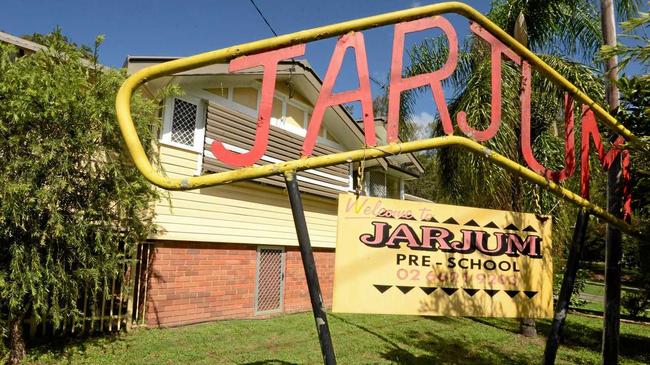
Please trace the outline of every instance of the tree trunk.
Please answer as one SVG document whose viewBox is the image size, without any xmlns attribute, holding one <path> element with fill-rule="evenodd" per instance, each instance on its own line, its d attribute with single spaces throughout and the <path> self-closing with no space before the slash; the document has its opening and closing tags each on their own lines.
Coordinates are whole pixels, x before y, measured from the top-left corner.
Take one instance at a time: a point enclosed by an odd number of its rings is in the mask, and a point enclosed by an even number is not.
<svg viewBox="0 0 650 365">
<path fill-rule="evenodd" d="M 528 45 L 528 36 L 526 20 L 523 12 L 520 12 L 517 18 L 513 32 L 513 36 L 518 42 L 527 47 Z M 531 318 L 520 318 L 520 333 L 527 337 L 535 337 L 537 334 L 535 321 Z M 513 199 L 512 210 L 517 211 L 521 211 L 522 189 L 522 182 L 517 178 L 513 178 L 513 181 L 516 187 L 515 195 L 513 195 Z"/>
<path fill-rule="evenodd" d="M 536 337 L 537 335 L 536 324 L 534 319 L 532 318 L 522 318 L 520 322 L 520 330 L 521 334 L 527 337 Z"/>
<path fill-rule="evenodd" d="M 25 340 L 23 334 L 23 323 L 24 315 L 20 314 L 18 315 L 10 315 L 9 326 L 9 347 L 10 355 L 7 364 L 10 365 L 15 365 L 19 364 L 26 355 L 26 349 Z"/>
<path fill-rule="evenodd" d="M 604 322 L 602 338 L 602 364 L 618 364 L 620 326 L 621 273 L 622 247 L 622 232 L 612 224 L 607 224 L 606 236 L 605 271 L 605 293 Z M 608 212 L 617 217 L 622 218 L 621 156 L 619 155 L 609 168 L 607 184 L 607 206 Z M 616 84 L 617 74 L 617 56 L 612 56 L 606 60 L 605 65 L 606 97 L 610 113 L 614 114 L 619 105 L 619 92 Z M 613 0 L 601 0 L 601 27 L 604 45 L 616 46 L 616 24 Z"/>
</svg>

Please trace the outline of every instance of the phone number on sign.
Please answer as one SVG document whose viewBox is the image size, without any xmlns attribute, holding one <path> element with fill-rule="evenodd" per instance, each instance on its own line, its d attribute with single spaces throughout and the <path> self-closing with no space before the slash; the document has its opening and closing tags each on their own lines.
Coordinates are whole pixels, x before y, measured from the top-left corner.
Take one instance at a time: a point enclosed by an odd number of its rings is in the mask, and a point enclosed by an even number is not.
<svg viewBox="0 0 650 365">
<path fill-rule="evenodd" d="M 447 272 L 437 272 L 429 271 L 424 273 L 417 269 L 409 269 L 399 268 L 396 273 L 397 279 L 404 281 L 420 281 L 425 278 L 429 283 L 433 283 L 437 282 L 442 283 L 456 283 L 460 281 L 467 283 L 472 283 L 475 281 L 482 284 L 507 284 L 516 285 L 518 282 L 518 277 L 514 275 L 483 273 L 472 274 L 467 272 L 461 273 L 453 271 Z"/>
</svg>

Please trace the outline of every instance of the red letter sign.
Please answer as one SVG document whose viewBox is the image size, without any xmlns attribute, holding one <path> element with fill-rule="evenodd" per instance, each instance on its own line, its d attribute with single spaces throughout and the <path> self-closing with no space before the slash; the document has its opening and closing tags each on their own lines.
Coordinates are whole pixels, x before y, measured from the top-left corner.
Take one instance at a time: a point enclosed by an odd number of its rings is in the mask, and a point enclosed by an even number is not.
<svg viewBox="0 0 650 365">
<path fill-rule="evenodd" d="M 376 140 L 372 100 L 364 39 L 362 33 L 351 32 L 344 35 L 338 40 L 325 76 L 324 82 L 308 126 L 308 130 L 303 145 L 302 156 L 310 156 L 316 143 L 318 134 L 326 108 L 332 106 L 354 101 L 361 100 L 366 146 L 376 146 Z M 340 70 L 346 50 L 350 47 L 354 49 L 359 82 L 359 89 L 351 90 L 334 94 L 333 88 Z"/>
<path fill-rule="evenodd" d="M 259 109 L 256 135 L 254 144 L 252 148 L 248 153 L 240 154 L 227 150 L 221 142 L 214 140 L 211 146 L 212 152 L 216 158 L 229 165 L 239 167 L 248 166 L 252 165 L 263 156 L 267 149 L 273 98 L 275 87 L 277 68 L 278 62 L 285 59 L 303 55 L 305 51 L 305 44 L 294 46 L 244 57 L 237 58 L 231 61 L 229 67 L 229 72 L 234 72 L 258 66 L 263 66 L 264 70 L 262 86 L 262 91 Z"/>
<path fill-rule="evenodd" d="M 462 111 L 457 114 L 457 122 L 460 130 L 470 137 L 478 141 L 485 141 L 490 139 L 495 136 L 500 126 L 501 120 L 501 108 L 502 104 L 501 95 L 501 56 L 504 55 L 511 59 L 518 64 L 521 64 L 521 58 L 495 37 L 477 24 L 473 22 L 470 27 L 473 32 L 490 44 L 491 50 L 491 120 L 490 125 L 485 131 L 478 131 L 472 128 L 467 124 L 466 117 L 466 112 Z"/>
<path fill-rule="evenodd" d="M 445 133 L 452 134 L 453 129 L 442 87 L 441 81 L 449 77 L 455 70 L 458 58 L 458 48 L 456 32 L 450 22 L 440 16 L 420 19 L 395 25 L 395 30 L 390 77 L 389 100 L 387 119 L 387 138 L 389 143 L 396 142 L 398 138 L 398 126 L 400 103 L 400 95 L 404 91 L 424 86 L 430 85 Z M 445 65 L 440 69 L 433 72 L 402 79 L 402 63 L 405 33 L 420 31 L 438 27 L 446 34 L 449 46 L 449 54 Z"/>
</svg>

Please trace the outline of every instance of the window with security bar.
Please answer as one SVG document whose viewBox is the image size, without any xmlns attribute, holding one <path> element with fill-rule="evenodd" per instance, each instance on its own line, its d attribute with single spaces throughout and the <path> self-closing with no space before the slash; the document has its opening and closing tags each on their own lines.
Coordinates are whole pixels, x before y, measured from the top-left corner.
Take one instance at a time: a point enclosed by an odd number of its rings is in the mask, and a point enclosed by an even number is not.
<svg viewBox="0 0 650 365">
<path fill-rule="evenodd" d="M 189 146 L 192 146 L 194 142 L 195 131 L 198 106 L 194 104 L 178 99 L 174 99 L 173 113 L 172 120 L 171 141 L 177 143 Z"/>
<path fill-rule="evenodd" d="M 257 251 L 256 287 L 255 298 L 255 313 L 260 314 L 278 312 L 282 310 L 283 304 L 284 278 L 284 250 L 281 248 L 264 248 L 260 247 Z"/>
<path fill-rule="evenodd" d="M 202 148 L 201 143 L 203 138 L 205 114 L 203 104 L 200 99 L 188 96 L 169 98 L 166 104 L 163 129 L 163 133 L 161 137 L 161 142 L 167 143 L 176 146 L 198 151 Z"/>
<path fill-rule="evenodd" d="M 375 170 L 366 171 L 365 183 L 366 192 L 368 196 L 377 197 L 397 199 L 401 199 L 402 187 L 401 179 L 399 177 L 388 174 L 382 170 L 377 169 Z"/>
</svg>

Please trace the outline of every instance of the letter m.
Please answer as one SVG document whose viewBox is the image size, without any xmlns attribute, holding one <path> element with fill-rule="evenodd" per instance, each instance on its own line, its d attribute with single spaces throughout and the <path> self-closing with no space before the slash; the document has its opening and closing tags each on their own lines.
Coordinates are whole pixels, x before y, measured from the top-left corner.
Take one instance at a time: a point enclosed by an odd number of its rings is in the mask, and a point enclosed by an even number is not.
<svg viewBox="0 0 650 365">
<path fill-rule="evenodd" d="M 542 240 L 541 237 L 534 235 L 528 235 L 524 240 L 517 234 L 511 233 L 507 233 L 505 238 L 506 242 L 506 247 L 505 254 L 512 257 L 516 257 L 520 254 L 534 258 L 542 258 L 541 249 L 541 244 Z"/>
<path fill-rule="evenodd" d="M 591 110 L 584 106 L 583 107 L 582 129 L 581 136 L 581 194 L 585 199 L 589 199 L 590 182 L 590 139 L 593 140 L 594 145 L 598 154 L 598 158 L 604 170 L 608 170 L 615 159 L 621 155 L 621 167 L 623 186 L 623 207 L 624 219 L 628 221 L 631 216 L 631 191 L 630 184 L 631 178 L 629 169 L 630 161 L 630 156 L 628 151 L 622 149 L 621 146 L 625 141 L 623 137 L 619 136 L 613 143 L 613 148 L 606 152 L 602 143 L 594 114 Z"/>
</svg>

